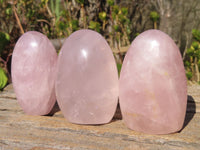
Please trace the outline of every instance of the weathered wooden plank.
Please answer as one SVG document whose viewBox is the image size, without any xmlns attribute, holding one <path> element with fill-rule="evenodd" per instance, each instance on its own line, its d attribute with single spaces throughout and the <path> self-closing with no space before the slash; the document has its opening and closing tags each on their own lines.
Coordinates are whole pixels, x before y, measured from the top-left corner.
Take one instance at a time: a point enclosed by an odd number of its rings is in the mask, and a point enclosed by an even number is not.
<svg viewBox="0 0 200 150">
<path fill-rule="evenodd" d="M 0 97 L 5 98 L 11 98 L 16 99 L 16 96 L 13 89 L 12 84 L 10 84 L 5 87 L 3 92 L 0 92 Z"/>
<path fill-rule="evenodd" d="M 148 149 L 155 148 L 163 148 L 163 144 L 167 149 L 171 148 L 174 149 L 182 148 L 183 149 L 196 148 L 200 147 L 199 138 L 200 132 L 195 130 L 194 125 L 200 121 L 200 117 L 196 115 L 188 126 L 180 133 L 173 134 L 167 135 L 149 135 L 132 131 L 126 128 L 123 124 L 121 120 L 118 120 L 106 125 L 96 126 L 89 126 L 77 125 L 69 123 L 63 118 L 50 117 L 44 116 L 30 116 L 21 114 L 19 115 L 13 115 L 8 117 L 6 124 L 1 122 L 0 128 L 5 129 L 0 131 L 0 141 L 5 143 L 9 145 L 14 144 L 13 146 L 17 147 L 23 146 L 22 148 L 38 146 L 49 148 L 59 148 L 54 146 L 57 144 L 62 149 L 68 146 L 69 148 L 74 147 L 77 145 L 83 148 L 86 147 L 89 149 L 124 149 L 130 146 L 135 148 L 135 145 L 144 148 Z M 197 129 L 200 127 L 198 124 Z"/>
<path fill-rule="evenodd" d="M 188 95 L 192 96 L 192 97 L 191 101 L 193 98 L 193 102 L 195 100 L 196 103 L 200 103 L 200 85 L 198 84 L 191 84 L 193 85 L 189 85 L 188 88 Z"/>
<path fill-rule="evenodd" d="M 191 91 L 191 96 L 189 99 L 185 124 L 184 128 L 178 133 L 166 135 L 150 135 L 129 130 L 123 123 L 119 108 L 111 123 L 103 125 L 90 126 L 86 125 L 78 125 L 70 123 L 65 119 L 60 111 L 56 112 L 53 116 L 33 116 L 25 115 L 14 98 L 15 97 L 0 93 L 0 150 L 18 149 L 49 150 L 57 150 L 61 149 L 66 150 L 70 149 L 79 150 L 130 150 L 134 149 L 147 150 L 154 150 L 158 149 L 167 150 L 184 150 L 188 149 L 193 150 L 200 150 L 200 112 L 199 110 L 200 106 L 196 98 L 199 99 L 200 95 Z M 6 91 L 12 93 L 12 87 Z M 194 99 L 193 93 L 196 97 Z M 196 88 L 195 92 L 197 92 Z"/>
</svg>

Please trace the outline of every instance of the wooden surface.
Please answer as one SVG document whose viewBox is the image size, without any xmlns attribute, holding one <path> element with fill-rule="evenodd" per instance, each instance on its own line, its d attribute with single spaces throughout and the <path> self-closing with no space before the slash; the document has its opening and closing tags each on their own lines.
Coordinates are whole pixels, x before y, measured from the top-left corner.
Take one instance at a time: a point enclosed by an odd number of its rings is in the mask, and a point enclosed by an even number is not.
<svg viewBox="0 0 200 150">
<path fill-rule="evenodd" d="M 178 133 L 166 135 L 149 135 L 129 130 L 123 123 L 119 108 L 117 111 L 114 118 L 111 123 L 103 125 L 89 126 L 72 124 L 66 121 L 60 111 L 57 111 L 53 116 L 29 116 L 24 114 L 17 102 L 11 84 L 4 91 L 0 93 L 0 150 L 71 150 L 69 149 L 76 150 L 200 150 L 200 85 L 188 86 L 188 104 L 185 124 L 182 130 Z"/>
</svg>

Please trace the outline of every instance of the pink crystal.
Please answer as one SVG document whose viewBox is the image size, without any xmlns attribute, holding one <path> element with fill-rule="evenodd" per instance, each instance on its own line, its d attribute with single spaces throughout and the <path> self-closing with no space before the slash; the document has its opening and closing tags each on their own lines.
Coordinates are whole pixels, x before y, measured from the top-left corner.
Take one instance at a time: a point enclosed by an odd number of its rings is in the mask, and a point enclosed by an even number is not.
<svg viewBox="0 0 200 150">
<path fill-rule="evenodd" d="M 139 35 L 132 43 L 125 57 L 122 68 L 121 73 L 119 84 L 120 94 L 119 92 L 120 105 L 124 122 L 130 129 L 146 133 L 155 134 L 166 134 L 178 131 L 182 128 L 184 120 L 186 110 L 187 96 L 187 85 L 184 67 L 180 53 L 178 48 L 174 42 L 169 36 L 162 32 L 158 30 L 149 30 Z"/>
<path fill-rule="evenodd" d="M 59 55 L 58 62 L 58 69 L 56 83 L 56 92 L 57 100 L 61 110 L 65 117 L 69 122 L 80 124 L 99 124 L 108 123 L 112 118 L 115 112 L 118 100 L 118 75 L 116 66 L 114 58 L 111 50 L 105 39 L 101 35 L 96 32 L 89 30 L 80 30 L 75 32 L 67 38 L 62 47 Z"/>
<path fill-rule="evenodd" d="M 55 85 L 56 66 L 57 60 L 57 54 L 53 46 L 47 37 L 42 34 L 38 32 L 33 31 L 29 31 L 21 36 L 15 46 L 12 58 L 12 76 L 13 86 L 19 103 L 25 113 L 32 115 L 43 115 L 48 114 L 51 110 L 56 101 L 54 84 Z"/>
</svg>

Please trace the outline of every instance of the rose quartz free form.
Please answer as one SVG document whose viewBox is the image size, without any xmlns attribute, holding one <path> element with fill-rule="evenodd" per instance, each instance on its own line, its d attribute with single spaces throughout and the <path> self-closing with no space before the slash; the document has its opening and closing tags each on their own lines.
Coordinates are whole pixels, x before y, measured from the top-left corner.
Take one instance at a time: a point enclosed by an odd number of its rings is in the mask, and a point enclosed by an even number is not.
<svg viewBox="0 0 200 150">
<path fill-rule="evenodd" d="M 187 95 L 187 86 L 185 72 L 182 60 L 181 55 L 178 48 L 174 42 L 169 36 L 162 32 L 158 30 L 149 30 L 139 35 L 132 43 L 125 57 L 122 68 L 120 76 L 119 86 L 120 92 L 119 96 L 121 109 L 124 122 L 130 129 L 146 133 L 155 134 L 165 134 L 172 133 L 178 131 L 182 128 L 185 116 L 186 111 Z"/>
<path fill-rule="evenodd" d="M 80 30 L 75 32 L 67 38 L 62 47 L 59 55 L 58 62 L 58 69 L 56 83 L 56 94 L 58 103 L 60 108 L 66 119 L 70 122 L 80 124 L 101 124 L 108 123 L 112 118 L 115 112 L 118 100 L 118 75 L 116 66 L 114 58 L 111 50 L 105 39 L 98 33 L 94 31 L 88 30 Z"/>
<path fill-rule="evenodd" d="M 12 58 L 12 78 L 14 90 L 16 94 L 19 103 L 25 113 L 32 115 L 44 115 L 48 114 L 51 110 L 56 101 L 54 84 L 55 85 L 56 66 L 57 60 L 57 54 L 53 46 L 49 40 L 46 36 L 38 32 L 33 31 L 29 31 L 21 36 L 15 46 Z"/>
</svg>

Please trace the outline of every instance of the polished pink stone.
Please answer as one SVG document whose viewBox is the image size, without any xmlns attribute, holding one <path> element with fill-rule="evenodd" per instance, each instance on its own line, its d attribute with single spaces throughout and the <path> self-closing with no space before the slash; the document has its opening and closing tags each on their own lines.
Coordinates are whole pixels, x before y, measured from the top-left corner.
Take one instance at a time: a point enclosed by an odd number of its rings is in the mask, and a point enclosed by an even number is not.
<svg viewBox="0 0 200 150">
<path fill-rule="evenodd" d="M 56 66 L 57 62 L 57 54 L 53 46 L 49 40 L 46 36 L 38 32 L 33 31 L 29 31 L 21 36 L 15 46 L 12 58 L 12 78 L 14 90 L 16 94 L 19 103 L 25 113 L 32 115 L 44 115 L 48 114 L 51 110 L 56 101 L 54 84 L 55 85 Z"/>
<path fill-rule="evenodd" d="M 58 62 L 58 67 L 56 83 L 56 92 L 57 100 L 61 110 L 65 117 L 69 122 L 80 124 L 99 124 L 108 123 L 112 118 L 115 112 L 118 100 L 118 75 L 116 66 L 114 58 L 111 50 L 105 39 L 101 35 L 94 31 L 88 30 L 80 30 L 75 32 L 67 38 L 62 47 L 59 55 Z"/>
<path fill-rule="evenodd" d="M 132 43 L 126 55 L 123 63 L 120 77 L 119 86 L 120 94 L 119 92 L 120 105 L 124 122 L 129 128 L 134 130 L 152 134 L 165 134 L 172 133 L 178 131 L 182 128 L 185 116 L 186 111 L 187 95 L 187 85 L 184 67 L 181 55 L 178 48 L 174 42 L 169 36 L 162 32 L 158 30 L 149 30 L 139 35 Z"/>
</svg>

